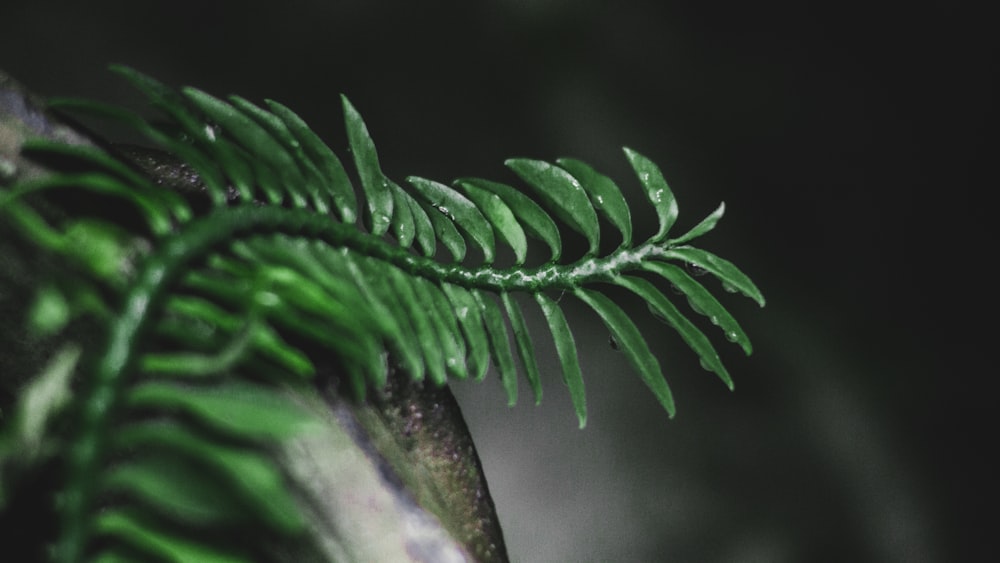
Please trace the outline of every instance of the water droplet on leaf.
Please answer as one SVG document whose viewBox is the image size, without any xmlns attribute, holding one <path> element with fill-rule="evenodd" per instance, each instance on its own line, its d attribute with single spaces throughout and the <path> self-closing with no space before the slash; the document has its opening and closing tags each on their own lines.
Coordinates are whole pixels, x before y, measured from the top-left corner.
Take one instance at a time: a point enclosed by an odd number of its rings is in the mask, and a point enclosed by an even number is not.
<svg viewBox="0 0 1000 563">
<path fill-rule="evenodd" d="M 668 323 L 669 321 L 658 309 L 650 304 L 646 304 L 648 309 L 655 319 L 661 322 Z"/>
<path fill-rule="evenodd" d="M 691 308 L 695 313 L 700 314 L 704 314 L 704 312 L 702 308 L 693 300 L 689 299 L 688 301 Z"/>
<path fill-rule="evenodd" d="M 685 262 L 685 267 L 688 272 L 693 276 L 697 277 L 704 276 L 708 271 L 704 268 L 696 264 L 688 262 Z"/>
<path fill-rule="evenodd" d="M 609 344 L 612 349 L 616 351 L 620 351 L 620 344 L 618 340 L 613 333 L 609 337 Z"/>
</svg>

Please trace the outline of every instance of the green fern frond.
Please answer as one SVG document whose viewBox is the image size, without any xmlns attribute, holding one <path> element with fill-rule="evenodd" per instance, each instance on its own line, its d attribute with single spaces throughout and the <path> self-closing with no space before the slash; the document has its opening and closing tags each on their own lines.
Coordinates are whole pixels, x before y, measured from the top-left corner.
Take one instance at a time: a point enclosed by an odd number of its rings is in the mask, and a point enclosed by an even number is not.
<svg viewBox="0 0 1000 563">
<path fill-rule="evenodd" d="M 662 291 L 671 285 L 748 355 L 752 349 L 746 334 L 720 303 L 680 266 L 694 265 L 763 306 L 765 298 L 735 265 L 688 243 L 712 230 L 724 212 L 723 205 L 687 233 L 669 239 L 678 217 L 678 204 L 656 164 L 629 148 L 624 152 L 658 217 L 656 234 L 635 245 L 629 207 L 617 184 L 581 161 L 512 159 L 505 163 L 532 195 L 500 182 L 466 177 L 448 185 L 412 175 L 399 185 L 384 174 L 364 120 L 345 97 L 342 102 L 357 191 L 340 159 L 289 108 L 268 100 L 265 109 L 236 96 L 223 101 L 191 87 L 178 92 L 130 69 L 116 68 L 166 117 L 166 124 L 154 125 L 127 110 L 65 99 L 57 106 L 123 121 L 184 161 L 198 177 L 209 211 L 198 213 L 198 197 L 166 191 L 103 151 L 32 141 L 25 149 L 85 162 L 89 173 L 55 175 L 0 195 L 0 210 L 26 239 L 45 251 L 69 257 L 86 275 L 80 290 L 99 306 L 73 307 L 50 331 L 89 311 L 104 310 L 108 340 L 77 372 L 83 386 L 70 416 L 76 433 L 68 457 L 67 483 L 60 502 L 62 525 L 56 560 L 75 561 L 98 545 L 107 551 L 90 554 L 112 560 L 122 551 L 150 554 L 211 552 L 212 560 L 251 560 L 255 553 L 207 540 L 196 544 L 170 533 L 175 523 L 188 521 L 210 531 L 235 517 L 254 519 L 277 536 L 301 533 L 303 524 L 278 469 L 268 460 L 269 445 L 310 426 L 310 416 L 275 390 L 311 384 L 317 349 L 338 360 L 347 390 L 359 399 L 385 384 L 390 361 L 398 363 L 412 379 L 444 384 L 449 378 L 484 378 L 492 361 L 512 406 L 517 400 L 519 370 L 525 377 L 537 404 L 542 399 L 542 380 L 523 308 L 533 302 L 545 318 L 581 428 L 586 422 L 584 383 L 575 341 L 558 295 L 571 296 L 597 313 L 653 395 L 672 417 L 675 403 L 658 361 L 632 318 L 601 291 L 604 285 L 619 286 L 639 296 L 731 389 L 732 381 L 709 338 Z M 108 217 L 58 218 L 34 210 L 27 196 L 53 189 L 90 191 L 122 200 L 132 207 L 142 227 L 129 233 Z M 562 230 L 582 234 L 588 248 L 580 258 L 564 259 Z M 600 256 L 601 220 L 613 226 L 622 242 L 614 251 Z M 547 261 L 526 266 L 536 241 L 547 250 Z M 513 266 L 495 267 L 501 244 L 511 249 Z M 90 525 L 100 502 L 112 505 Z M 104 476 L 110 460 L 125 460 Z M 48 290 L 69 294 L 66 286 Z"/>
</svg>

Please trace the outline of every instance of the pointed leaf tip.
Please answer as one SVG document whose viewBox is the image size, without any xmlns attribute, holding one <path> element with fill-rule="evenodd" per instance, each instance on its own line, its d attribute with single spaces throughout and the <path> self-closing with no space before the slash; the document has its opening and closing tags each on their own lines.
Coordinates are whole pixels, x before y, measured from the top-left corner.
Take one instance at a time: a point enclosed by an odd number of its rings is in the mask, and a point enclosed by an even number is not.
<svg viewBox="0 0 1000 563">
<path fill-rule="evenodd" d="M 573 406 L 578 418 L 580 429 L 585 427 L 587 418 L 585 392 L 584 383 L 577 353 L 575 341 L 566 319 L 558 303 L 541 293 L 535 293 L 535 299 L 547 320 L 562 367 L 564 381 L 567 386 Z"/>
<path fill-rule="evenodd" d="M 736 291 L 753 300 L 761 307 L 765 306 L 766 300 L 760 291 L 748 276 L 732 263 L 707 251 L 687 246 L 667 249 L 663 254 L 664 258 L 671 259 L 677 259 L 704 269 L 715 276 L 729 288 Z"/>
<path fill-rule="evenodd" d="M 664 239 L 678 217 L 678 205 L 671 190 L 658 166 L 649 159 L 628 147 L 624 147 L 623 149 L 629 161 L 646 191 L 648 197 L 656 210 L 659 220 L 659 231 L 649 240 L 658 241 Z"/>
<path fill-rule="evenodd" d="M 678 245 L 686 243 L 711 231 L 722 217 L 725 211 L 725 203 L 721 202 L 717 209 L 709 215 L 698 224 L 686 233 L 675 239 L 672 239 L 667 242 L 668 245 Z"/>
<path fill-rule="evenodd" d="M 349 144 L 368 207 L 370 228 L 374 235 L 379 236 L 387 232 L 390 226 L 393 214 L 394 200 L 388 181 L 381 169 L 376 149 L 367 127 L 360 114 L 345 96 L 341 96 Z"/>
</svg>

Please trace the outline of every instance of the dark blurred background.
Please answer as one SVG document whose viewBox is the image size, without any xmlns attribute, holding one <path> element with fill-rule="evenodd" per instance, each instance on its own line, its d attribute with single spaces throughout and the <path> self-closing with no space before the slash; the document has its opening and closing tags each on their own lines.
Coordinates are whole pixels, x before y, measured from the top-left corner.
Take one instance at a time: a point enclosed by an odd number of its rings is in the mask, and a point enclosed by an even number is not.
<svg viewBox="0 0 1000 563">
<path fill-rule="evenodd" d="M 660 164 L 681 204 L 680 228 L 692 226 L 724 199 L 728 214 L 701 246 L 737 262 L 769 298 L 763 311 L 742 297 L 722 296 L 756 344 L 750 359 L 728 344 L 721 352 L 737 383 L 734 394 L 703 370 L 678 339 L 637 309 L 636 317 L 655 344 L 679 405 L 672 422 L 659 408 L 590 313 L 569 308 L 583 360 L 590 410 L 589 427 L 579 431 L 558 375 L 547 378 L 544 402 L 536 408 L 523 388 L 519 406 L 508 410 L 498 384 L 456 386 L 480 450 L 514 561 L 921 562 L 982 560 L 990 537 L 993 472 L 985 460 L 993 447 L 991 350 L 997 330 L 991 279 L 995 252 L 987 243 L 988 195 L 997 188 L 985 137 L 995 114 L 997 61 L 991 19 L 960 4 L 754 2 L 726 4 L 675 1 L 519 0 L 398 2 L 314 0 L 220 2 L 210 1 L 5 2 L 0 11 L 0 67 L 40 94 L 84 96 L 119 103 L 139 104 L 134 92 L 105 69 L 108 63 L 126 63 L 173 85 L 194 85 L 212 93 L 276 99 L 297 110 L 337 151 L 345 147 L 338 93 L 346 93 L 367 119 L 385 170 L 397 179 L 413 174 L 445 181 L 464 174 L 513 181 L 501 163 L 509 156 L 578 157 L 617 179 L 634 202 L 638 233 L 651 233 L 655 226 L 619 147 L 627 144 Z"/>
</svg>

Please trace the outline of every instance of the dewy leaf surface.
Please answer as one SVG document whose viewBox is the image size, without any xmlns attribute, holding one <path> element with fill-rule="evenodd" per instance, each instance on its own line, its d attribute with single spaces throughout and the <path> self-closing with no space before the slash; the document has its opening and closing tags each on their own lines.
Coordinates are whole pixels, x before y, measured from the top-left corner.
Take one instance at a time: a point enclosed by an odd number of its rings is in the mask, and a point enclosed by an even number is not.
<svg viewBox="0 0 1000 563">
<path fill-rule="evenodd" d="M 453 221 L 472 238 L 483 252 L 486 263 L 491 263 L 494 258 L 495 242 L 492 229 L 477 206 L 467 198 L 450 187 L 433 181 L 410 175 L 407 180 L 425 200 L 424 201 Z"/>
<path fill-rule="evenodd" d="M 599 243 L 599 226 L 596 213 L 584 189 L 574 177 L 564 170 L 543 161 L 519 158 L 506 160 L 505 164 L 516 173 L 534 190 L 536 194 L 556 216 L 587 239 L 589 244 L 588 254 L 596 254 Z"/>
<path fill-rule="evenodd" d="M 490 353 L 491 353 L 489 339 L 484 327 L 479 304 L 473 296 L 465 288 L 444 282 L 442 289 L 450 301 L 456 318 L 465 336 L 468 352 L 467 364 L 469 376 L 480 381 L 485 375 L 489 367 Z"/>
<path fill-rule="evenodd" d="M 369 223 L 372 234 L 377 236 L 385 233 L 389 228 L 393 215 L 394 202 L 391 191 L 387 187 L 387 180 L 380 167 L 376 150 L 366 125 L 358 112 L 346 97 L 342 96 L 342 102 L 349 143 L 368 206 Z"/>
<path fill-rule="evenodd" d="M 550 216 L 535 202 L 519 191 L 508 185 L 497 182 L 472 178 L 466 178 L 457 181 L 457 183 L 470 185 L 496 194 L 509 208 L 518 219 L 525 232 L 531 236 L 547 244 L 551 252 L 551 260 L 555 261 L 560 258 L 562 245 L 558 228 Z"/>
<path fill-rule="evenodd" d="M 666 258 L 676 258 L 704 269 L 713 274 L 723 282 L 729 285 L 755 301 L 762 307 L 765 305 L 765 300 L 761 292 L 751 280 L 740 270 L 730 262 L 704 250 L 691 247 L 680 247 L 667 250 L 662 254 Z"/>
<path fill-rule="evenodd" d="M 740 326 L 726 309 L 698 282 L 691 277 L 679 267 L 672 264 L 660 262 L 649 262 L 644 264 L 644 268 L 665 278 L 687 296 L 693 308 L 698 312 L 708 317 L 712 323 L 720 327 L 728 340 L 739 344 L 748 356 L 752 351 L 752 347 L 748 338 Z"/>
<path fill-rule="evenodd" d="M 515 264 L 519 265 L 524 263 L 527 255 L 528 244 L 524 230 L 511 210 L 498 195 L 478 187 L 473 183 L 460 181 L 456 183 L 483 214 L 493 227 L 496 234 L 515 252 Z"/>
<path fill-rule="evenodd" d="M 717 352 L 705 334 L 681 313 L 672 302 L 650 282 L 642 278 L 630 276 L 620 276 L 614 279 L 614 283 L 628 289 L 645 300 L 655 316 L 675 329 L 688 346 L 698 354 L 704 367 L 716 373 L 731 390 L 733 383 Z"/>
<path fill-rule="evenodd" d="M 629 247 L 632 243 L 632 230 L 631 217 L 627 202 L 618 187 L 611 179 L 595 170 L 589 165 L 579 160 L 567 158 L 557 159 L 558 164 L 578 180 L 580 184 L 589 195 L 594 207 L 613 225 L 621 232 L 623 240 L 620 247 Z"/>
<path fill-rule="evenodd" d="M 678 206 L 673 194 L 658 166 L 646 157 L 626 147 L 624 151 L 640 181 L 646 190 L 647 195 L 656 210 L 659 220 L 659 229 L 650 240 L 659 241 L 664 239 L 675 222 L 678 215 Z"/>
</svg>

